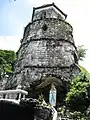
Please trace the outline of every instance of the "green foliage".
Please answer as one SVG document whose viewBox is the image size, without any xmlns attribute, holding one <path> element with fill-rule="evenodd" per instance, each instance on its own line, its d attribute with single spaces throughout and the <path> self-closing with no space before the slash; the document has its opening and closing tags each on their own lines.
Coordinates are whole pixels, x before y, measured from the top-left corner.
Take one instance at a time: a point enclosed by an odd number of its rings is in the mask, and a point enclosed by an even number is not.
<svg viewBox="0 0 90 120">
<path fill-rule="evenodd" d="M 88 72 L 85 68 L 79 65 L 77 66 L 80 68 L 81 72 L 85 74 L 85 76 Z"/>
<path fill-rule="evenodd" d="M 77 76 L 71 81 L 70 89 L 66 96 L 66 102 L 69 107 L 73 110 L 80 111 L 80 112 L 84 112 L 87 108 L 89 106 L 90 98 L 90 75 L 83 67 L 79 66 L 81 70 L 81 73 Z"/>
<path fill-rule="evenodd" d="M 39 94 L 38 102 L 39 100 L 42 104 L 44 97 L 42 93 L 40 96 Z"/>
<path fill-rule="evenodd" d="M 70 88 L 67 94 L 65 99 L 66 103 L 66 105 L 59 108 L 58 110 L 60 114 L 60 116 L 65 117 L 63 116 L 70 118 L 68 119 L 81 120 L 90 120 L 90 73 L 83 67 L 79 65 L 77 66 L 79 67 L 81 71 L 79 75 L 75 76 L 73 80 L 71 80 L 70 87 Z"/>
<path fill-rule="evenodd" d="M 84 46 L 82 45 L 77 47 L 78 49 L 78 57 L 80 61 L 81 59 L 81 61 L 85 58 L 86 54 L 86 50 L 88 49 L 84 49 Z"/>
<path fill-rule="evenodd" d="M 16 55 L 14 51 L 8 50 L 0 50 L 0 80 L 4 77 L 10 74 L 11 72 L 12 74 L 13 66 L 12 65 L 16 58 Z"/>
<path fill-rule="evenodd" d="M 65 106 L 63 106 L 59 108 L 58 108 L 57 112 L 58 110 L 58 115 L 62 117 L 62 118 L 66 118 L 74 120 L 90 120 L 88 119 L 89 117 L 85 115 L 86 114 L 79 112 L 81 111 L 72 111 Z"/>
</svg>

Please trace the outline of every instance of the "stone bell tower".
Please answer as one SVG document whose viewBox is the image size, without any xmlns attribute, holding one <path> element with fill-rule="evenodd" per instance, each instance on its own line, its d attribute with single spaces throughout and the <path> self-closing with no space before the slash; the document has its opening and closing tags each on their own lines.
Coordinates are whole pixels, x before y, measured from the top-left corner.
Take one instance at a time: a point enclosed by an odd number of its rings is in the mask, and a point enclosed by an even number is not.
<svg viewBox="0 0 90 120">
<path fill-rule="evenodd" d="M 25 28 L 23 37 L 21 41 L 21 45 L 17 53 L 17 60 L 14 67 L 13 79 L 10 84 L 14 87 L 15 87 L 19 84 L 22 85 L 23 89 L 26 86 L 32 86 L 32 84 L 35 84 L 36 86 L 41 83 L 41 79 L 45 76 L 54 76 L 61 79 L 60 80 L 62 81 L 62 84 L 64 80 L 69 81 L 69 80 L 73 75 L 78 73 L 79 69 L 78 71 L 76 64 L 78 63 L 77 49 L 74 43 L 73 34 L 73 30 L 72 26 L 68 23 L 66 21 L 67 15 L 60 10 L 54 3 L 50 4 L 49 4 L 34 8 L 33 9 L 32 19 L 31 21 Z"/>
</svg>

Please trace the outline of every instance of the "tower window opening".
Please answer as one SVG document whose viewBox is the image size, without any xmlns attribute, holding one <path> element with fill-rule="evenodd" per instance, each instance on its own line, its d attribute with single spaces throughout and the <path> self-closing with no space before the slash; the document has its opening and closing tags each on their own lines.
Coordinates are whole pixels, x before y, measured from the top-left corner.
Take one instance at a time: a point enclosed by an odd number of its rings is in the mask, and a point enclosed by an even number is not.
<svg viewBox="0 0 90 120">
<path fill-rule="evenodd" d="M 45 32 L 46 31 L 48 27 L 47 26 L 45 23 L 42 28 Z"/>
</svg>

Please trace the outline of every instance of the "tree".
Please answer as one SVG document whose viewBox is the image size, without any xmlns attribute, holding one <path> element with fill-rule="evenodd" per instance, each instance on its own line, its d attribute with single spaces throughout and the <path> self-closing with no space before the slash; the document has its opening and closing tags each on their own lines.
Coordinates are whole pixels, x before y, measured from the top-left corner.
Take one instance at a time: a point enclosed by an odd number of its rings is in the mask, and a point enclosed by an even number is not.
<svg viewBox="0 0 90 120">
<path fill-rule="evenodd" d="M 0 80 L 4 78 L 4 77 L 8 77 L 10 74 L 11 72 L 12 74 L 13 68 L 13 62 L 15 61 L 16 57 L 16 55 L 14 51 L 8 50 L 0 50 Z"/>
<path fill-rule="evenodd" d="M 82 45 L 77 47 L 78 51 L 78 59 L 82 61 L 84 60 L 82 59 L 84 59 L 86 55 L 86 50 L 88 49 L 84 49 L 84 46 Z"/>
<path fill-rule="evenodd" d="M 85 70 L 82 66 L 81 69 L 81 73 L 77 76 L 71 81 L 70 89 L 66 96 L 66 103 L 68 107 L 72 110 L 77 111 L 79 111 L 83 113 L 88 108 L 90 104 L 90 73 L 89 73 L 86 71 Z"/>
</svg>

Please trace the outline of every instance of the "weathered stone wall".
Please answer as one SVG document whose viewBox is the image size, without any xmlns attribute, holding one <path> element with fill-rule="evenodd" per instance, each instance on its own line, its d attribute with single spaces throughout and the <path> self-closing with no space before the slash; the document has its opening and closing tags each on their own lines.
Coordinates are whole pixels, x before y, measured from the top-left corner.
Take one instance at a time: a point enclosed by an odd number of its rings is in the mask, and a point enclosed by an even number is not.
<svg viewBox="0 0 90 120">
<path fill-rule="evenodd" d="M 74 42 L 72 34 L 73 30 L 71 26 L 72 25 L 70 25 L 64 21 L 59 20 L 60 19 L 55 19 L 50 19 L 38 20 L 31 23 L 26 27 L 24 34 L 23 39 L 21 43 L 21 46 L 18 52 L 18 58 L 17 62 L 15 66 L 15 79 L 17 79 L 18 84 L 22 81 L 23 77 L 23 73 L 26 81 L 27 78 L 30 82 L 32 82 L 36 80 L 40 80 L 40 78 L 44 75 L 49 74 L 53 74 L 58 76 L 62 76 L 62 75 L 68 78 L 69 76 L 70 78 L 70 71 L 69 66 L 75 63 L 74 55 L 76 55 L 76 59 L 77 57 L 77 51 Z M 43 26 L 46 25 L 48 29 L 44 30 L 43 31 Z"/>
<path fill-rule="evenodd" d="M 45 18 L 47 19 L 42 19 L 31 22 L 33 23 L 28 24 L 28 25 L 25 30 L 24 34 L 24 38 L 22 42 L 22 44 L 27 43 L 25 42 L 30 41 L 31 38 L 34 39 L 48 38 L 52 39 L 50 38 L 57 39 L 63 39 L 72 43 L 74 43 L 73 36 L 72 34 L 73 30 L 72 26 L 68 23 L 59 19 L 51 18 Z M 43 28 L 43 26 L 46 25 L 47 27 L 45 31 Z"/>
<path fill-rule="evenodd" d="M 21 48 L 20 53 L 18 59 L 19 62 L 17 63 L 16 71 L 18 71 L 17 69 L 22 69 L 27 66 L 37 66 L 52 67 L 61 66 L 59 67 L 66 66 L 70 66 L 74 61 L 74 57 L 73 52 L 77 53 L 76 52 L 76 51 L 74 47 L 69 43 L 62 41 L 58 40 L 60 41 L 56 40 L 47 40 L 43 39 L 45 40 L 31 41 L 30 43 L 27 47 L 25 51 L 25 48 L 23 51 Z M 24 54 L 22 57 L 22 53 L 24 52 Z"/>
<path fill-rule="evenodd" d="M 75 62 L 74 59 L 73 51 L 74 52 L 76 52 L 75 48 L 71 44 L 64 41 L 50 40 L 41 40 L 39 41 L 31 41 L 29 45 L 27 46 L 26 51 L 24 48 L 24 52 L 25 52 L 23 56 L 21 57 L 20 55 L 18 58 L 20 57 L 20 59 L 18 59 L 18 61 L 15 67 L 15 71 L 14 71 L 16 74 L 19 73 L 21 77 L 21 78 L 20 82 L 22 79 L 23 73 L 26 77 L 27 80 L 28 76 L 30 77 L 31 81 L 33 81 L 37 79 L 38 80 L 40 79 L 42 75 L 47 74 L 65 75 L 66 76 L 69 70 L 67 68 L 72 64 Z M 17 80 L 19 80 L 19 75 L 17 75 Z M 65 72 L 67 73 L 65 74 L 62 73 L 64 72 L 65 73 Z M 64 67 L 64 69 L 60 69 L 62 68 Z M 65 66 L 66 68 L 66 69 L 68 70 L 65 70 Z M 23 52 L 22 49 L 21 52 Z M 20 53 L 21 55 L 23 54 L 21 53 Z"/>
</svg>

